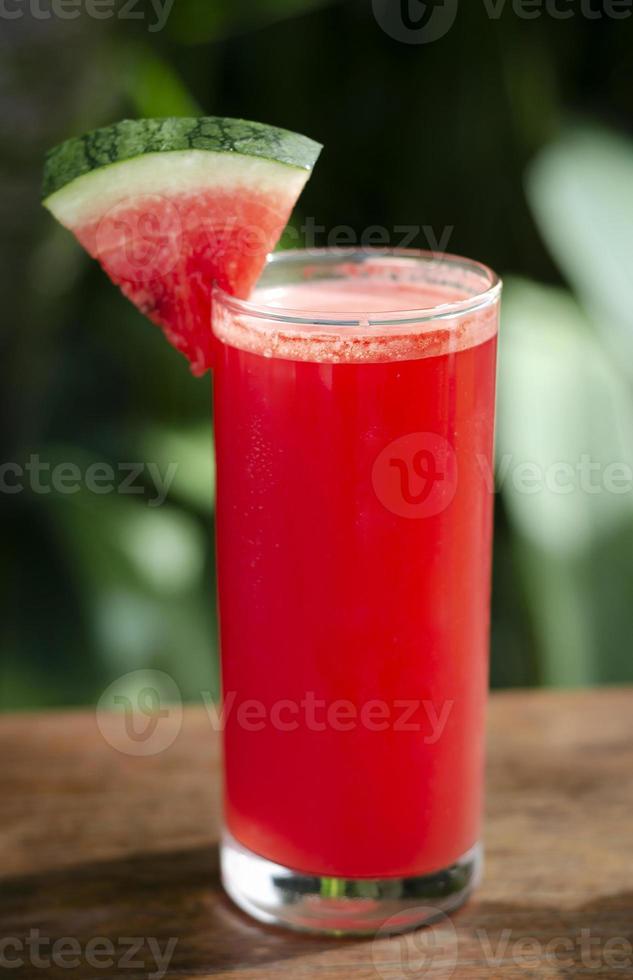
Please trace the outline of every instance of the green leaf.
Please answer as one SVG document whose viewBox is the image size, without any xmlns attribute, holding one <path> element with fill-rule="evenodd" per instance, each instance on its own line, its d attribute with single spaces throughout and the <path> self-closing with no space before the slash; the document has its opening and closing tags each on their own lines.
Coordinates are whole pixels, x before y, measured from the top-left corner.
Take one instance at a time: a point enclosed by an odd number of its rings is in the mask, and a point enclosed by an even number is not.
<svg viewBox="0 0 633 980">
<path fill-rule="evenodd" d="M 515 533 L 515 550 L 540 652 L 541 678 L 548 684 L 587 684 L 631 675 L 631 666 L 622 665 L 621 642 L 630 618 L 630 597 L 625 575 L 614 575 L 613 568 L 622 566 L 622 542 L 631 540 L 633 529 L 633 407 L 629 391 L 609 357 L 605 354 L 580 307 L 567 292 L 513 279 L 506 286 L 501 331 L 497 441 L 497 477 Z"/>
<path fill-rule="evenodd" d="M 127 53 L 123 60 L 125 65 L 124 80 L 124 88 L 139 117 L 145 118 L 177 116 L 182 117 L 198 116 L 203 114 L 202 109 L 173 69 L 155 50 L 144 44 L 129 45 Z"/>
<path fill-rule="evenodd" d="M 538 225 L 552 253 L 599 330 L 618 353 L 626 354 L 623 366 L 631 368 L 633 349 L 633 277 L 631 273 L 631 257 L 633 253 L 633 140 L 601 129 L 584 127 L 571 130 L 543 150 L 533 163 L 527 175 L 527 192 Z"/>
<path fill-rule="evenodd" d="M 564 291 L 516 280 L 508 282 L 504 298 L 500 351 L 498 424 L 497 431 L 498 465 L 509 512 L 521 533 L 550 553 L 578 553 L 633 516 L 632 494 L 616 485 L 624 483 L 623 471 L 633 473 L 633 406 L 628 388 L 592 333 L 589 322 L 571 296 Z"/>
<path fill-rule="evenodd" d="M 157 465 L 161 473 L 175 472 L 170 487 L 170 496 L 192 506 L 201 511 L 209 513 L 213 511 L 215 496 L 215 469 L 211 421 L 177 430 L 172 428 L 154 427 L 147 432 L 142 442 L 142 450 L 143 458 Z"/>
</svg>

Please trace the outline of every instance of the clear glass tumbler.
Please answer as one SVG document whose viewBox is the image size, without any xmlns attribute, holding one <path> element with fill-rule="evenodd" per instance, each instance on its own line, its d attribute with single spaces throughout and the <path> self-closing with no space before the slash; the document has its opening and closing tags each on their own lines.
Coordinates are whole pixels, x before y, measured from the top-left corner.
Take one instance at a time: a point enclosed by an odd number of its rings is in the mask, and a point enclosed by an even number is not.
<svg viewBox="0 0 633 980">
<path fill-rule="evenodd" d="M 271 258 L 252 300 L 242 301 L 215 289 L 213 324 L 217 345 L 214 398 L 217 469 L 217 544 L 224 713 L 225 811 L 222 869 L 224 887 L 236 903 L 258 919 L 316 931 L 354 933 L 411 928 L 461 904 L 479 876 L 492 526 L 492 466 L 496 341 L 501 283 L 492 270 L 466 259 L 403 250 L 386 252 L 363 249 L 282 252 Z"/>
</svg>

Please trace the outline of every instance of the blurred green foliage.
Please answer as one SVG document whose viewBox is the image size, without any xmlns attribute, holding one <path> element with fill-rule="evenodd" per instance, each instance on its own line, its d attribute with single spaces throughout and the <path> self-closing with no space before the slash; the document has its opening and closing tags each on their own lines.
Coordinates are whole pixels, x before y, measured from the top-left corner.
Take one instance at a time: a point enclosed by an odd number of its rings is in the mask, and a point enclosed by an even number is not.
<svg viewBox="0 0 633 980">
<path fill-rule="evenodd" d="M 527 462 L 543 472 L 586 456 L 605 468 L 616 461 L 633 467 L 633 276 L 633 145 L 627 131 L 633 117 L 630 20 L 518 19 L 509 5 L 492 21 L 481 3 L 462 4 L 452 30 L 432 44 L 402 45 L 381 31 L 366 0 L 177 0 L 162 31 L 148 29 L 157 20 L 149 1 L 140 20 L 24 19 L 6 22 L 1 103 L 6 125 L 0 146 L 3 259 L 0 269 L 5 325 L 2 335 L 3 460 L 23 465 L 34 455 L 42 464 L 73 463 L 84 475 L 93 464 L 143 464 L 135 494 L 33 490 L 3 494 L 0 707 L 13 708 L 87 703 L 122 672 L 153 666 L 172 674 L 186 698 L 217 690 L 213 553 L 213 478 L 209 379 L 193 380 L 185 364 L 40 208 L 38 194 L 42 155 L 49 144 L 124 115 L 168 115 L 202 111 L 255 118 L 303 131 L 326 144 L 319 166 L 298 207 L 294 228 L 308 216 L 320 227 L 315 244 L 325 244 L 327 231 L 344 224 L 360 235 L 370 224 L 388 227 L 419 225 L 413 245 L 425 247 L 449 228 L 448 249 L 487 261 L 507 278 L 501 352 L 491 674 L 495 685 L 564 684 L 633 680 L 629 583 L 633 574 L 633 494 L 616 492 L 524 492 L 516 468 Z M 178 464 L 164 502 L 159 508 L 149 463 L 163 474 Z"/>
<path fill-rule="evenodd" d="M 575 291 L 577 300 L 567 291 L 510 279 L 505 296 L 497 438 L 498 470 L 503 464 L 503 454 L 532 462 L 552 479 L 539 493 L 521 493 L 511 479 L 503 480 L 504 496 L 516 535 L 517 556 L 537 635 L 541 678 L 555 684 L 615 682 L 633 677 L 629 645 L 631 626 L 630 582 L 633 569 L 633 497 L 627 474 L 633 473 L 633 279 L 630 272 L 633 249 L 633 142 L 596 128 L 569 127 L 539 153 L 527 171 L 528 197 L 544 238 Z M 563 470 L 578 475 L 570 492 L 561 488 L 570 482 Z"/>
</svg>

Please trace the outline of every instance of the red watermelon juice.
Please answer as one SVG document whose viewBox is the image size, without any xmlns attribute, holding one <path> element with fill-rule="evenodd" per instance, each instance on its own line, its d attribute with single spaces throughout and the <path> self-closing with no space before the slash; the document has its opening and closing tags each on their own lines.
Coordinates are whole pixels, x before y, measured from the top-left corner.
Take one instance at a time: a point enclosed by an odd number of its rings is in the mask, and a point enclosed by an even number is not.
<svg viewBox="0 0 633 980">
<path fill-rule="evenodd" d="M 421 876 L 449 867 L 479 842 L 487 668 L 492 501 L 491 487 L 498 283 L 493 274 L 475 263 L 413 254 L 386 255 L 313 253 L 276 256 L 249 303 L 216 294 L 215 426 L 217 462 L 217 541 L 225 727 L 225 804 L 227 829 L 236 843 L 271 862 L 311 875 L 350 879 Z"/>
</svg>

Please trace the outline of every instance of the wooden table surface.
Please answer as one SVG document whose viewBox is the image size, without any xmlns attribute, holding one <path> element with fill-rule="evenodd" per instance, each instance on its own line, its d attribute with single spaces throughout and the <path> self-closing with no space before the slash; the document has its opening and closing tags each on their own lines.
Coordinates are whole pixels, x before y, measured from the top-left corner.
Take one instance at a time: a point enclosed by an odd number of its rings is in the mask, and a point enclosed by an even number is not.
<svg viewBox="0 0 633 980">
<path fill-rule="evenodd" d="M 455 977 L 468 978 L 633 977 L 633 692 L 624 688 L 586 692 L 530 692 L 494 694 L 490 704 L 485 881 L 465 909 L 434 927 L 401 937 L 360 940 L 311 937 L 259 925 L 240 912 L 222 893 L 218 877 L 217 836 L 219 818 L 217 738 L 204 708 L 186 709 L 179 736 L 159 754 L 134 756 L 118 750 L 105 739 L 91 711 L 0 716 L 0 970 L 10 976 L 69 978 L 209 977 L 242 980 L 255 977 L 384 980 Z"/>
</svg>

